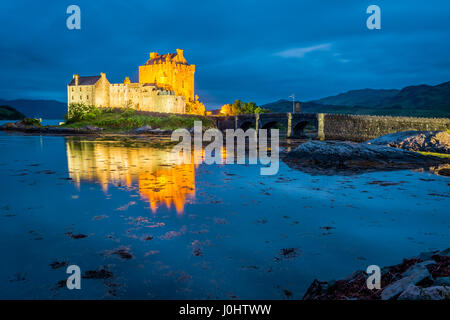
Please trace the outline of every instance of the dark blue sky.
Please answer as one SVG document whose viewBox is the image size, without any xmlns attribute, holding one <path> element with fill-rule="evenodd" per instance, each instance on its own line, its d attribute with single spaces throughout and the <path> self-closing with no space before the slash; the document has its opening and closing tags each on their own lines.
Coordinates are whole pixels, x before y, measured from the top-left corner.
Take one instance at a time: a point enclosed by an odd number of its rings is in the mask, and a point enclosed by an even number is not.
<svg viewBox="0 0 450 320">
<path fill-rule="evenodd" d="M 300 100 L 314 99 L 353 89 L 369 88 L 398 88 L 414 84 L 436 84 L 450 80 L 450 0 L 372 0 L 282 1 L 278 0 L 202 1 L 171 0 L 113 1 L 15 1 L 0 2 L 1 27 L 0 32 L 0 99 L 26 98 L 66 100 L 66 86 L 73 74 L 94 75 L 104 71 L 111 82 L 122 82 L 126 75 L 137 79 L 138 66 L 146 63 L 150 50 L 162 53 L 174 52 L 176 48 L 183 48 L 188 62 L 196 65 L 196 91 L 210 109 L 237 99 L 263 104 L 287 97 L 294 92 Z M 380 5 L 382 12 L 382 30 L 368 30 L 366 26 L 366 8 L 372 4 Z M 81 7 L 81 30 L 70 31 L 66 27 L 66 9 L 72 3 Z"/>
</svg>

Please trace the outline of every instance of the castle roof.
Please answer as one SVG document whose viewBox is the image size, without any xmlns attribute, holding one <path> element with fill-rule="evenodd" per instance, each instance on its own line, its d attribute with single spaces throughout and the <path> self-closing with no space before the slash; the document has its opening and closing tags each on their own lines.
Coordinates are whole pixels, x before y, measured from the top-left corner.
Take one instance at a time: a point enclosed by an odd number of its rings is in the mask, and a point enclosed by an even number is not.
<svg viewBox="0 0 450 320">
<path fill-rule="evenodd" d="M 78 79 L 78 85 L 93 85 L 97 83 L 97 82 L 101 77 L 101 75 L 97 75 L 99 76 L 85 76 L 81 77 L 81 75 Z M 69 86 L 74 86 L 75 84 L 75 79 L 71 79 L 73 80 L 69 83 Z"/>
<path fill-rule="evenodd" d="M 182 53 L 179 54 L 178 52 L 176 53 L 170 53 L 161 55 L 157 54 L 156 56 L 152 58 L 147 61 L 146 65 L 151 65 L 163 63 L 168 61 L 172 61 L 176 63 L 176 64 L 180 64 L 189 65 L 185 59 Z"/>
</svg>

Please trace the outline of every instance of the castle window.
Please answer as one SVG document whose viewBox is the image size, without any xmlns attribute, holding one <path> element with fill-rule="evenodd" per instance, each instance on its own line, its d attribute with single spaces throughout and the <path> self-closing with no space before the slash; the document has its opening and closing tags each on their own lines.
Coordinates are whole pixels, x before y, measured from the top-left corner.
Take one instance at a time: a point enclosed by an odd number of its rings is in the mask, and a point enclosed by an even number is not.
<svg viewBox="0 0 450 320">
<path fill-rule="evenodd" d="M 88 96 L 87 94 L 86 99 L 89 99 L 89 95 Z"/>
</svg>

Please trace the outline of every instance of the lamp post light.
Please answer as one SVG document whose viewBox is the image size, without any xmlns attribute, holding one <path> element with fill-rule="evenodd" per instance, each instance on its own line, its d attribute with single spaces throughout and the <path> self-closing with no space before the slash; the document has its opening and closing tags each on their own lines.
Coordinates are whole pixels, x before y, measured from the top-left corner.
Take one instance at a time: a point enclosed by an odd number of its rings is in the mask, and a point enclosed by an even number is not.
<svg viewBox="0 0 450 320">
<path fill-rule="evenodd" d="M 293 94 L 288 98 L 292 98 L 292 102 L 293 100 L 292 104 L 293 108 L 292 106 L 292 113 L 295 113 L 295 94 Z"/>
</svg>

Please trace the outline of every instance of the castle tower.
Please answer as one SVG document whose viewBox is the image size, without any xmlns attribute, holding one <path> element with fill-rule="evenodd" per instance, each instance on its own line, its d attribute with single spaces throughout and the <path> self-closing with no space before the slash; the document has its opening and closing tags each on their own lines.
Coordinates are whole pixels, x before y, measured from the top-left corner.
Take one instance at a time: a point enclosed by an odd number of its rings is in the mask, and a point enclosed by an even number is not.
<svg viewBox="0 0 450 320">
<path fill-rule="evenodd" d="M 194 84 L 195 65 L 189 65 L 184 57 L 183 50 L 177 48 L 176 53 L 170 53 L 161 55 L 155 52 L 150 53 L 150 58 L 145 65 L 139 67 L 139 83 L 152 83 L 158 86 L 174 91 L 176 95 L 180 95 L 185 97 L 187 102 L 190 101 L 195 101 Z"/>
</svg>

